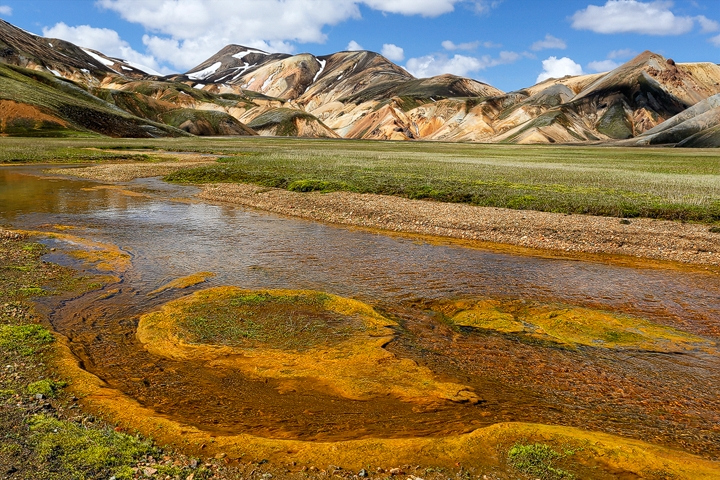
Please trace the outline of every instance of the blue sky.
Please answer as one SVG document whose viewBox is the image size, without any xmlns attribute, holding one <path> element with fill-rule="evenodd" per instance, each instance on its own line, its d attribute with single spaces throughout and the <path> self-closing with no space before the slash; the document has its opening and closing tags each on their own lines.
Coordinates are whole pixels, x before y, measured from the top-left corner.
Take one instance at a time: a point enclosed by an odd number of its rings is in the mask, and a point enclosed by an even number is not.
<svg viewBox="0 0 720 480">
<path fill-rule="evenodd" d="M 647 49 L 681 62 L 720 61 L 720 0 L 253 0 L 0 0 L 0 18 L 36 34 L 61 38 L 168 73 L 187 71 L 231 42 L 271 51 L 321 55 L 348 49 L 365 49 L 380 52 L 418 77 L 449 73 L 472 77 L 506 91 L 523 88 L 547 77 L 606 71 Z"/>
</svg>

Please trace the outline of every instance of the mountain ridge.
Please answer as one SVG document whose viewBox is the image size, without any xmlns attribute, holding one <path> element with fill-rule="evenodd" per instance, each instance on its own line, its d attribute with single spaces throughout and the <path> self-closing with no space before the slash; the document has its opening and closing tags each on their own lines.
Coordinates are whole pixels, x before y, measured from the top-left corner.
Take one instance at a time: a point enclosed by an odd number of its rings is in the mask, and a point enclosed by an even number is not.
<svg viewBox="0 0 720 480">
<path fill-rule="evenodd" d="M 6 87 L 0 94 L 2 125 L 22 124 L 25 118 L 26 129 L 0 129 L 2 135 L 59 133 L 64 129 L 120 135 L 278 135 L 390 140 L 421 140 L 520 143 L 616 143 L 638 145 L 666 143 L 683 146 L 718 144 L 720 118 L 702 104 L 720 93 L 720 66 L 710 62 L 680 63 L 646 51 L 610 72 L 548 80 L 508 94 L 477 80 L 446 74 L 420 80 L 378 53 L 367 51 L 346 51 L 324 55 L 271 53 L 232 43 L 187 72 L 163 76 L 142 66 L 61 40 L 39 37 L 0 20 L 0 78 Z M 95 127 L 93 121 L 68 117 L 69 104 L 93 110 L 89 118 L 110 112 L 142 129 Z M 28 93 L 31 82 L 42 82 L 45 94 L 42 101 Z M 41 125 L 49 119 L 64 128 L 41 129 Z M 689 119 L 677 117 L 697 105 L 699 113 L 689 110 Z M 689 137 L 701 135 L 703 141 L 689 141 Z M 57 81 L 33 72 L 54 76 Z"/>
</svg>

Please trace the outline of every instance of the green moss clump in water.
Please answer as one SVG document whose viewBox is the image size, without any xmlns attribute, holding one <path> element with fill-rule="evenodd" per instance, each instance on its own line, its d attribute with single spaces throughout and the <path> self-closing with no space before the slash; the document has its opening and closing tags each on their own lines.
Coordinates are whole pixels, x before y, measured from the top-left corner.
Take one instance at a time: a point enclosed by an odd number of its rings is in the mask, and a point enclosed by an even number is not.
<svg viewBox="0 0 720 480">
<path fill-rule="evenodd" d="M 508 451 L 508 463 L 513 467 L 522 472 L 544 480 L 571 479 L 576 477 L 573 474 L 555 466 L 556 462 L 574 453 L 570 451 L 563 453 L 558 452 L 548 445 L 539 443 L 530 445 L 516 444 Z"/>
<path fill-rule="evenodd" d="M 150 441 L 145 440 L 109 429 L 89 429 L 76 423 L 60 420 L 41 414 L 30 418 L 29 423 L 31 434 L 31 440 L 37 456 L 43 461 L 54 464 L 53 471 L 58 473 L 57 478 L 106 478 L 113 476 L 117 479 L 133 479 L 131 465 L 135 465 L 145 456 L 156 452 Z"/>
<path fill-rule="evenodd" d="M 361 326 L 361 322 L 353 317 L 344 315 L 328 310 L 325 306 L 330 297 L 325 294 L 274 295 L 262 292 L 258 293 L 210 297 L 189 307 L 178 324 L 186 339 L 193 343 L 217 345 L 250 347 L 262 345 L 280 349 L 304 350 L 319 344 L 334 344 L 347 338 Z"/>
</svg>

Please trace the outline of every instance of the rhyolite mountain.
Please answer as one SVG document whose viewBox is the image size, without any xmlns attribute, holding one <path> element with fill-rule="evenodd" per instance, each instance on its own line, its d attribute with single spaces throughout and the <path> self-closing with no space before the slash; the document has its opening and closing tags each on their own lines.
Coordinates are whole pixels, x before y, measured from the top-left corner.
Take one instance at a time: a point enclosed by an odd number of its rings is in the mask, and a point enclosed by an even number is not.
<svg viewBox="0 0 720 480">
<path fill-rule="evenodd" d="M 113 136 L 143 137 L 193 135 L 267 135 L 391 140 L 426 140 L 518 143 L 558 143 L 642 145 L 665 144 L 700 147 L 720 147 L 720 66 L 713 63 L 678 63 L 647 51 L 610 72 L 548 80 L 522 90 L 507 93 L 481 82 L 448 74 L 420 80 L 375 52 L 340 52 L 324 56 L 270 53 L 238 45 L 229 45 L 187 73 L 164 76 L 142 66 L 61 40 L 39 37 L 0 20 L 0 135 L 70 135 L 94 133 Z"/>
</svg>

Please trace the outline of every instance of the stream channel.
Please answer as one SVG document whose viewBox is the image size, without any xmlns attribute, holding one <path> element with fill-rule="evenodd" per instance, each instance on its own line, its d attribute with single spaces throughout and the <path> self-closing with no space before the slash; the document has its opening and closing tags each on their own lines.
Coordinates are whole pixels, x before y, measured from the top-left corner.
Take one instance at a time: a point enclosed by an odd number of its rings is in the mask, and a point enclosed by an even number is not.
<svg viewBox="0 0 720 480">
<path fill-rule="evenodd" d="M 105 287 L 119 292 L 101 297 L 96 292 L 59 304 L 48 298 L 52 326 L 68 338 L 83 367 L 145 406 L 168 417 L 219 435 L 243 432 L 265 437 L 325 441 L 378 437 L 401 438 L 461 433 L 498 422 L 517 421 L 572 426 L 634 438 L 688 451 L 710 459 L 720 459 L 720 349 L 720 275 L 680 269 L 657 269 L 500 253 L 451 244 L 431 244 L 417 238 L 387 235 L 290 218 L 233 206 L 210 204 L 191 199 L 197 188 L 164 184 L 160 179 L 140 179 L 121 186 L 142 196 L 129 195 L 118 189 L 97 188 L 101 183 L 42 174 L 43 166 L 0 167 L 0 225 L 20 229 L 50 231 L 57 225 L 73 227 L 72 235 L 119 246 L 132 256 L 132 267 L 122 275 L 121 282 Z M 350 400 L 311 388 L 281 392 L 273 381 L 252 379 L 234 370 L 152 356 L 135 338 L 138 316 L 195 290 L 228 284 L 249 289 L 292 289 L 315 290 L 360 300 L 398 323 L 394 338 L 385 348 L 398 358 L 410 359 L 430 369 L 438 378 L 470 387 L 482 400 L 476 404 L 447 402 L 419 412 L 414 404 L 383 395 L 371 401 Z M 674 353 L 581 346 L 573 348 L 508 333 L 469 328 L 454 328 L 429 309 L 433 302 L 460 298 L 483 298 L 578 306 L 632 315 L 702 337 L 710 347 Z M 177 278 L 205 271 L 216 274 L 205 283 L 185 290 L 171 289 L 155 296 L 148 293 Z M 63 254 L 62 240 L 42 240 L 56 249 L 46 260 L 78 267 L 78 262 Z"/>
</svg>

